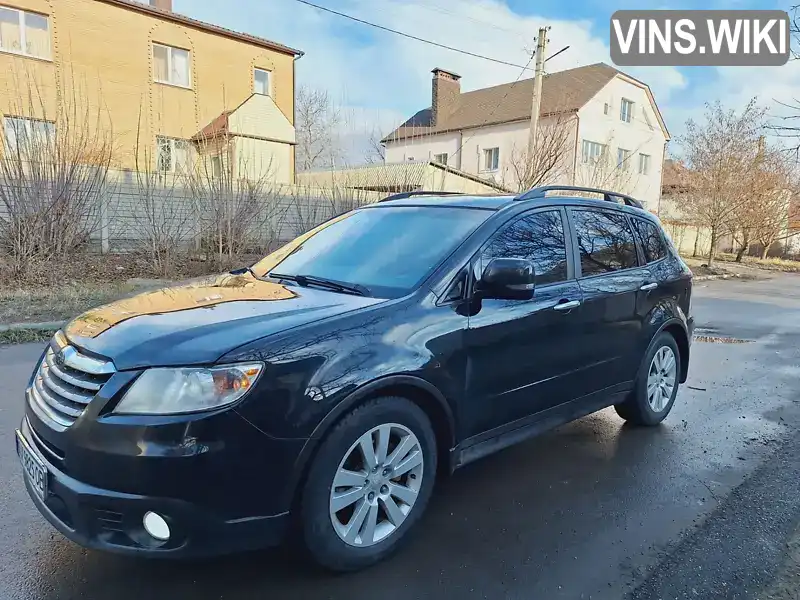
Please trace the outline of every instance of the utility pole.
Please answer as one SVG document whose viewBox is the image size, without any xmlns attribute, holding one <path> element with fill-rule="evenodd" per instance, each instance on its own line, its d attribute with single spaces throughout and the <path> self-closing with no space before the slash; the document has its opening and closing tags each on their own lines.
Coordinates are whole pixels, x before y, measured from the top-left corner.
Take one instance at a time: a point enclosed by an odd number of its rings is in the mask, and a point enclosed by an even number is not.
<svg viewBox="0 0 800 600">
<path fill-rule="evenodd" d="M 545 54 L 547 42 L 547 34 L 550 28 L 548 27 L 540 27 L 538 34 L 537 43 L 535 53 L 535 68 L 531 115 L 528 152 L 528 162 L 535 160 L 536 144 L 541 102 L 541 94 L 544 72 Z"/>
</svg>

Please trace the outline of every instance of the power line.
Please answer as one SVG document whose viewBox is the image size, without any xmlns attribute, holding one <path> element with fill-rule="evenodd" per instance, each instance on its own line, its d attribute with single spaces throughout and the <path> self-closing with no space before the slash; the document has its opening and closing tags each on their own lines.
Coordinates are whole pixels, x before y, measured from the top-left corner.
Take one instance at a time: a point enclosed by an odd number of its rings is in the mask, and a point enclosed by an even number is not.
<svg viewBox="0 0 800 600">
<path fill-rule="evenodd" d="M 524 66 L 498 59 L 482 55 L 436 42 L 374 23 L 340 12 L 313 3 L 306 0 L 296 0 L 297 2 L 317 9 L 326 12 L 366 25 L 388 32 L 421 42 L 441 48 L 473 57 L 500 64 L 517 68 L 524 70 L 530 70 L 529 66 Z"/>
</svg>

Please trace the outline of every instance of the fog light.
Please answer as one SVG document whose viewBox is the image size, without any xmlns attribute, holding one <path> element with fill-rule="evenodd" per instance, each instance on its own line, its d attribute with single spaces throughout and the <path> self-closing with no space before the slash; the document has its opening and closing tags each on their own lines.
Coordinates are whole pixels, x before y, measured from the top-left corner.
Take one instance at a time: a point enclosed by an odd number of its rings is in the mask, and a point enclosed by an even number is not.
<svg viewBox="0 0 800 600">
<path fill-rule="evenodd" d="M 170 536 L 170 529 L 165 519 L 156 513 L 148 511 L 143 518 L 143 524 L 144 528 L 148 534 L 157 540 L 162 541 L 167 541 Z"/>
</svg>

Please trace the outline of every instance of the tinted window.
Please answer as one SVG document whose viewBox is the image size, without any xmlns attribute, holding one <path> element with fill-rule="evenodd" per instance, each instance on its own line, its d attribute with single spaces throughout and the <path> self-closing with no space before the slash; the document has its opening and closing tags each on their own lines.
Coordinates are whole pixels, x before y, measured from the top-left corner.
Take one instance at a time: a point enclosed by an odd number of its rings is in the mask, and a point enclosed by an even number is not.
<svg viewBox="0 0 800 600">
<path fill-rule="evenodd" d="M 342 282 L 366 286 L 375 297 L 396 297 L 410 292 L 426 277 L 474 230 L 493 213 L 489 211 L 438 207 L 386 207 L 354 210 L 293 241 L 265 258 L 252 268 L 260 275 L 274 272 L 279 274 L 315 276 Z"/>
<path fill-rule="evenodd" d="M 647 262 L 650 263 L 659 260 L 667 255 L 667 249 L 660 230 L 655 224 L 639 219 L 633 219 L 634 228 L 636 232 Z"/>
<path fill-rule="evenodd" d="M 572 213 L 576 231 L 578 248 L 580 253 L 582 275 L 587 276 L 621 270 L 637 266 L 637 256 L 633 234 L 629 226 L 625 215 L 617 212 L 592 210 L 574 210 Z"/>
<path fill-rule="evenodd" d="M 484 269 L 491 258 L 524 258 L 533 261 L 536 274 L 536 286 L 567 280 L 567 260 L 565 238 L 561 215 L 560 211 L 546 211 L 532 214 L 518 219 L 495 235 L 482 255 L 482 265 Z"/>
</svg>

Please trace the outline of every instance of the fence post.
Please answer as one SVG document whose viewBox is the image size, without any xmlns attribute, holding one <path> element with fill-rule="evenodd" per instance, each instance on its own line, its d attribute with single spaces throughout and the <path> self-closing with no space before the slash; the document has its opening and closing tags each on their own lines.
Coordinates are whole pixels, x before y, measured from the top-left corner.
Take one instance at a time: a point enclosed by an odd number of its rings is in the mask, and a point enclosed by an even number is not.
<svg viewBox="0 0 800 600">
<path fill-rule="evenodd" d="M 101 248 L 101 254 L 108 254 L 110 249 L 109 240 L 109 222 L 108 207 L 110 200 L 110 196 L 108 188 L 108 181 L 104 182 L 99 191 L 100 213 L 100 226 Z"/>
</svg>

